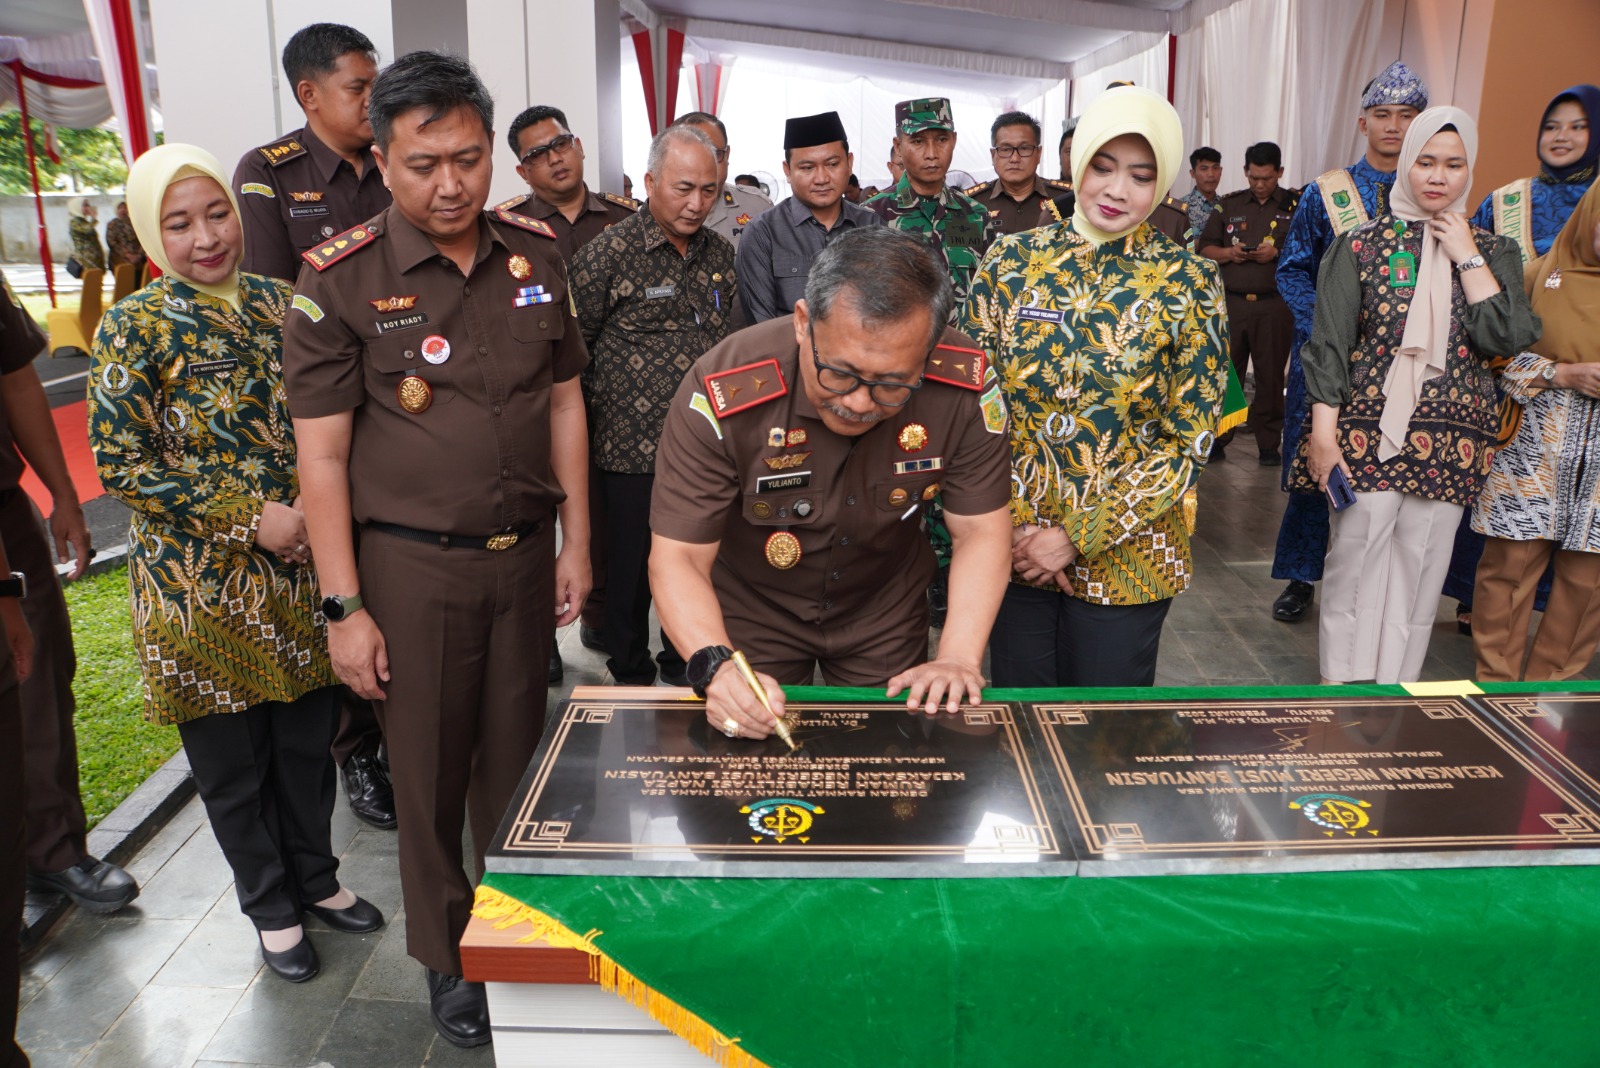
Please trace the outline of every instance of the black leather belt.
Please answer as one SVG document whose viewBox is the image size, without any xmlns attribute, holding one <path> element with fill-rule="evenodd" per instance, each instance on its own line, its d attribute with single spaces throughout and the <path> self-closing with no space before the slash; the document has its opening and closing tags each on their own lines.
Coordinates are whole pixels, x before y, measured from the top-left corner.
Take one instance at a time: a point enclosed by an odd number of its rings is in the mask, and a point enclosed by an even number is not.
<svg viewBox="0 0 1600 1068">
<path fill-rule="evenodd" d="M 541 520 L 520 529 L 487 536 L 474 536 L 438 533 L 384 522 L 372 521 L 364 524 L 364 528 L 423 543 L 436 545 L 444 549 L 472 549 L 498 552 L 510 549 L 522 540 L 538 534 L 545 525 Z"/>
</svg>

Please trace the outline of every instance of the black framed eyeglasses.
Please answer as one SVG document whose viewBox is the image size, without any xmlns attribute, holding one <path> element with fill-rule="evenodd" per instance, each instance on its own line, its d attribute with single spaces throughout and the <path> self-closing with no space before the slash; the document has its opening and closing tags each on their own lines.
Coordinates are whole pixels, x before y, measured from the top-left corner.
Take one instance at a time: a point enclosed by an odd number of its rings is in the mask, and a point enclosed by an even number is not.
<svg viewBox="0 0 1600 1068">
<path fill-rule="evenodd" d="M 829 392 L 841 396 L 848 395 L 863 387 L 867 388 L 872 402 L 885 407 L 903 407 L 926 380 L 921 376 L 913 383 L 884 382 L 868 381 L 852 372 L 825 364 L 821 361 L 813 335 L 808 327 L 808 335 L 813 353 L 813 359 L 821 386 Z"/>
<path fill-rule="evenodd" d="M 994 154 L 1004 158 L 1020 157 L 1024 159 L 1030 158 L 1039 151 L 1040 145 L 1019 145 L 1015 146 L 1007 145 L 996 146 L 991 150 Z"/>
<path fill-rule="evenodd" d="M 566 133 L 555 138 L 543 145 L 535 146 L 522 156 L 519 162 L 523 164 L 537 163 L 545 159 L 551 151 L 563 152 L 572 146 L 576 140 L 575 134 Z"/>
</svg>

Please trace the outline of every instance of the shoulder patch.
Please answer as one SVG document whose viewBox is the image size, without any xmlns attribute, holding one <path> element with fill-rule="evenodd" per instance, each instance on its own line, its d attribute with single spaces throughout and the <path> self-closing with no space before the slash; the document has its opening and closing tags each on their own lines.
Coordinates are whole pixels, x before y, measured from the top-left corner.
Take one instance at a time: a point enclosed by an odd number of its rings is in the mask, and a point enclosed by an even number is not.
<svg viewBox="0 0 1600 1068">
<path fill-rule="evenodd" d="M 1179 210 L 1184 211 L 1187 215 L 1187 205 L 1169 195 L 1164 199 L 1164 205 Z"/>
<path fill-rule="evenodd" d="M 320 272 L 359 249 L 371 243 L 375 235 L 367 226 L 360 225 L 334 237 L 302 254 L 302 258 Z"/>
<path fill-rule="evenodd" d="M 495 218 L 499 221 L 526 231 L 532 232 L 553 240 L 558 238 L 556 231 L 547 223 L 542 220 L 531 218 L 503 208 L 496 208 L 493 212 Z"/>
<path fill-rule="evenodd" d="M 516 196 L 493 206 L 492 210 L 497 212 L 505 210 L 511 210 L 525 203 L 531 197 L 531 193 Z"/>
<path fill-rule="evenodd" d="M 1066 191 L 1072 190 L 1072 184 L 1070 180 L 1058 179 L 1048 179 L 1042 179 L 1048 187 L 1055 189 Z"/>
<path fill-rule="evenodd" d="M 313 300 L 302 294 L 296 294 L 292 301 L 292 308 L 300 311 L 307 315 L 313 322 L 320 322 L 325 313 Z"/>
<path fill-rule="evenodd" d="M 256 182 L 244 182 L 240 188 L 240 195 L 252 194 L 275 199 L 276 197 L 275 191 L 268 185 Z"/>
<path fill-rule="evenodd" d="M 719 418 L 763 404 L 786 394 L 789 390 L 776 360 L 769 359 L 704 376 L 703 378 L 714 414 Z"/>
<path fill-rule="evenodd" d="M 641 209 L 642 205 L 640 201 L 624 196 L 607 192 L 600 192 L 596 194 L 603 200 L 635 212 Z"/>
<path fill-rule="evenodd" d="M 984 181 L 971 186 L 962 191 L 969 196 L 974 196 L 986 190 L 993 184 L 992 181 Z"/>
<path fill-rule="evenodd" d="M 308 151 L 297 138 L 289 137 L 256 149 L 270 166 L 277 167 L 290 160 L 306 155 Z"/>
<path fill-rule="evenodd" d="M 941 344 L 936 347 L 929 358 L 925 378 L 942 383 L 976 391 L 983 386 L 986 368 L 986 354 L 981 350 L 950 346 Z"/>
</svg>

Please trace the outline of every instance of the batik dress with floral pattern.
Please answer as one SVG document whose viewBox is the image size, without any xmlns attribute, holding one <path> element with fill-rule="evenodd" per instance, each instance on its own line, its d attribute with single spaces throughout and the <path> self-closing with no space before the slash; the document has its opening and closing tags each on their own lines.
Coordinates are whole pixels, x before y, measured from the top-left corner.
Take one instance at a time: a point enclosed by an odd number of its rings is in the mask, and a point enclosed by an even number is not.
<svg viewBox="0 0 1600 1068">
<path fill-rule="evenodd" d="M 1188 252 L 1146 223 L 1126 237 L 1095 247 L 1065 222 L 999 238 L 979 268 L 960 328 L 984 347 L 998 375 L 1011 420 L 1013 522 L 1064 528 L 1081 556 L 1069 569 L 1073 597 L 1104 605 L 1141 604 L 1172 597 L 1186 587 L 1192 575 L 1189 532 L 1181 503 L 1207 459 L 1228 383 L 1228 336 L 1223 291 L 1215 262 Z"/>
<path fill-rule="evenodd" d="M 1468 304 L 1458 277 L 1452 272 L 1452 303 L 1444 372 L 1424 382 L 1399 455 L 1379 460 L 1379 423 L 1387 398 L 1382 387 L 1401 341 L 1413 289 L 1391 285 L 1391 261 L 1407 253 L 1413 266 L 1421 261 L 1422 227 L 1384 216 L 1352 229 L 1334 244 L 1320 268 L 1314 333 L 1301 352 L 1311 400 L 1340 406 L 1337 436 L 1357 493 L 1393 491 L 1470 507 L 1481 490 L 1491 463 L 1499 425 L 1495 357 L 1522 350 L 1538 337 L 1537 322 L 1522 291 L 1520 255 L 1514 241 L 1474 229 L 1475 240 L 1502 289 L 1487 300 Z M 1302 428 L 1300 446 L 1293 462 L 1290 490 L 1309 493 L 1318 491 L 1306 465 L 1309 434 Z"/>
<path fill-rule="evenodd" d="M 293 295 L 289 284 L 255 275 L 240 275 L 241 311 L 169 277 L 160 278 L 107 311 L 94 341 L 88 398 L 89 432 L 102 485 L 134 510 L 129 536 L 129 569 L 133 623 L 144 686 L 146 720 L 174 724 L 216 713 L 236 712 L 266 701 L 290 701 L 336 681 L 327 656 L 325 623 L 318 609 L 316 575 L 313 568 L 284 562 L 253 544 L 265 502 L 291 503 L 298 494 L 294 439 L 281 373 L 281 324 Z"/>
</svg>

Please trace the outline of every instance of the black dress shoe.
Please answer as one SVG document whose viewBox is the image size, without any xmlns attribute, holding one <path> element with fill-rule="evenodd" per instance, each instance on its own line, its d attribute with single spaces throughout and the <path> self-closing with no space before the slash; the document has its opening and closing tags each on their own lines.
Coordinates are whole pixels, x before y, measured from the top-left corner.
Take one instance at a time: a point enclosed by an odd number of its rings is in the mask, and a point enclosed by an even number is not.
<svg viewBox="0 0 1600 1068">
<path fill-rule="evenodd" d="M 475 1047 L 491 1041 L 491 1033 L 487 1001 L 483 984 L 468 982 L 458 976 L 446 976 L 428 968 L 427 975 L 432 1020 L 439 1034 L 457 1047 Z"/>
<path fill-rule="evenodd" d="M 1215 441 L 1212 446 L 1208 458 L 1208 462 L 1222 462 L 1226 460 L 1226 447 L 1221 441 Z"/>
<path fill-rule="evenodd" d="M 262 943 L 261 952 L 264 960 L 269 969 L 282 978 L 292 983 L 302 983 L 315 977 L 320 972 L 320 961 L 308 935 L 302 935 L 301 941 L 289 949 L 279 952 L 268 951 Z"/>
<path fill-rule="evenodd" d="M 547 687 L 561 684 L 564 677 L 564 665 L 558 648 L 552 646 L 547 679 Z"/>
<path fill-rule="evenodd" d="M 662 685 L 673 687 L 689 687 L 686 663 L 676 667 L 670 668 L 664 665 L 659 668 L 658 679 Z"/>
<path fill-rule="evenodd" d="M 397 823 L 393 788 L 387 772 L 376 754 L 352 756 L 342 768 L 345 789 L 351 810 L 358 818 L 371 825 L 384 829 L 393 829 Z"/>
<path fill-rule="evenodd" d="M 357 934 L 371 932 L 383 926 L 385 919 L 379 908 L 358 896 L 352 905 L 342 909 L 327 908 L 313 904 L 305 905 L 303 911 L 323 921 L 329 928 L 340 932 Z"/>
<path fill-rule="evenodd" d="M 579 636 L 580 642 L 583 647 L 600 652 L 605 652 L 606 648 L 603 637 L 600 631 L 580 622 Z"/>
<path fill-rule="evenodd" d="M 1293 579 L 1273 604 L 1272 613 L 1275 620 L 1286 622 L 1295 622 L 1303 617 L 1311 604 L 1314 594 L 1314 584 Z"/>
<path fill-rule="evenodd" d="M 134 900 L 140 894 L 137 882 L 120 867 L 92 856 L 86 856 L 82 861 L 58 873 L 28 872 L 27 885 L 29 889 L 53 891 L 64 894 L 80 907 L 95 913 L 110 913 L 119 910 Z"/>
<path fill-rule="evenodd" d="M 1267 449 L 1260 452 L 1258 461 L 1260 466 L 1269 467 L 1274 467 L 1281 466 L 1281 453 L 1277 450 L 1271 449 Z"/>
</svg>

